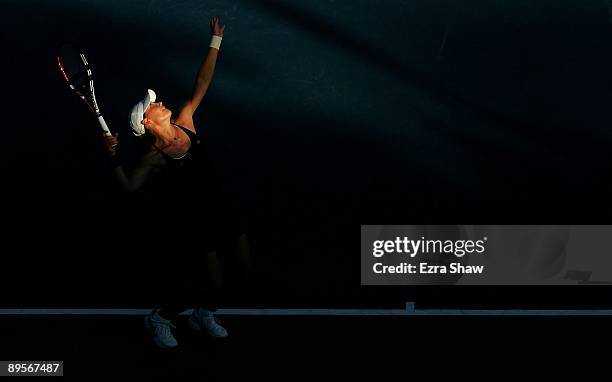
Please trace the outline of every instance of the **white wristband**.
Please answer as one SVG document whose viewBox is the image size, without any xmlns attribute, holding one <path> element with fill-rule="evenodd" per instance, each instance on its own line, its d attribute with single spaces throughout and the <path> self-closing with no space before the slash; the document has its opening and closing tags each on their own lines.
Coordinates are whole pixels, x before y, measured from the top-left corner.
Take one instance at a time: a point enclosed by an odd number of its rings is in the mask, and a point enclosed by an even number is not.
<svg viewBox="0 0 612 382">
<path fill-rule="evenodd" d="M 218 50 L 220 49 L 220 46 L 222 41 L 222 37 L 215 35 L 213 35 L 210 43 L 210 47 L 214 48 Z"/>
</svg>

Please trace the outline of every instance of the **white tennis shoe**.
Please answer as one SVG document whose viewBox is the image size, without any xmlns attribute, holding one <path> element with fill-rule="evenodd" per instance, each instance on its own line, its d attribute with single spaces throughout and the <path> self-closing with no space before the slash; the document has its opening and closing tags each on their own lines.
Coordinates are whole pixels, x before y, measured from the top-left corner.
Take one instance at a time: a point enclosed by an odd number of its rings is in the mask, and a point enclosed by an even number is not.
<svg viewBox="0 0 612 382">
<path fill-rule="evenodd" d="M 145 327 L 152 337 L 153 341 L 158 347 L 166 349 L 176 347 L 178 344 L 172 332 L 171 328 L 175 328 L 171 321 L 163 318 L 159 315 L 157 309 L 144 317 L 144 323 Z"/>
<path fill-rule="evenodd" d="M 192 329 L 196 331 L 201 331 L 205 329 L 211 337 L 223 338 L 228 336 L 227 330 L 220 325 L 217 321 L 212 312 L 209 311 L 202 308 L 195 308 L 192 314 L 188 320 L 188 326 Z"/>
</svg>

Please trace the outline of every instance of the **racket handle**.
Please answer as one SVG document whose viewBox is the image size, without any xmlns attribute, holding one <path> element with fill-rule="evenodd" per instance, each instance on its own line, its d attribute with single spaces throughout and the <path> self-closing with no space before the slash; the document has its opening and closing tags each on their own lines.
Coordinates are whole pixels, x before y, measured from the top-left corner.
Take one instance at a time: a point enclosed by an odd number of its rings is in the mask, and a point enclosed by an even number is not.
<svg viewBox="0 0 612 382">
<path fill-rule="evenodd" d="M 103 129 L 105 137 L 106 136 L 112 136 L 112 135 L 102 115 L 98 115 L 97 117 L 102 129 Z"/>
</svg>

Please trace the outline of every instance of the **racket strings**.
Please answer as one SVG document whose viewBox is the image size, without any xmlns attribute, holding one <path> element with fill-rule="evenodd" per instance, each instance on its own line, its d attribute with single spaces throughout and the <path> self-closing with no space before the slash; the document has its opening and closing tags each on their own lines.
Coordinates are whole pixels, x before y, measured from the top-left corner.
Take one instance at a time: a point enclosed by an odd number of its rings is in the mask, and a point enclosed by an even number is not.
<svg viewBox="0 0 612 382">
<path fill-rule="evenodd" d="M 72 44 L 64 44 L 58 51 L 57 59 L 60 69 L 65 80 L 68 85 L 87 105 L 99 118 L 101 115 L 95 95 L 94 84 L 92 69 L 83 51 Z"/>
</svg>

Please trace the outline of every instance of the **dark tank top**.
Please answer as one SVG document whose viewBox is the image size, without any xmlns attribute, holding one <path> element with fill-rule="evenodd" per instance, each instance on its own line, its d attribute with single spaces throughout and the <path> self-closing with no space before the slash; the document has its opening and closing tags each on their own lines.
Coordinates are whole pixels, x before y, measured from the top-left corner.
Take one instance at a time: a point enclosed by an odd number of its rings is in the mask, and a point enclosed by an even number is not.
<svg viewBox="0 0 612 382">
<path fill-rule="evenodd" d="M 180 157 L 176 158 L 170 156 L 156 146 L 153 147 L 162 155 L 167 166 L 172 169 L 177 169 L 182 167 L 186 163 L 193 159 L 194 155 L 196 156 L 200 156 L 200 147 L 201 141 L 198 134 L 178 124 L 172 123 L 172 125 L 179 128 L 186 133 L 190 141 L 190 147 L 187 152 Z M 200 160 L 203 158 L 195 158 Z"/>
<path fill-rule="evenodd" d="M 145 186 L 152 197 L 168 197 L 172 195 L 180 199 L 188 199 L 194 203 L 204 202 L 208 199 L 220 197 L 220 180 L 217 173 L 211 163 L 208 152 L 198 134 L 180 125 L 172 123 L 173 125 L 185 132 L 190 139 L 190 146 L 187 152 L 180 157 L 175 158 L 167 154 L 156 146 L 153 146 L 163 158 L 163 167 L 152 173 L 149 180 Z"/>
<path fill-rule="evenodd" d="M 212 165 L 210 156 L 205 148 L 205 144 L 198 134 L 182 126 L 173 123 L 173 125 L 185 132 L 189 138 L 191 144 L 187 152 L 179 158 L 175 158 L 167 154 L 157 146 L 153 145 L 152 149 L 157 151 L 163 159 L 148 176 L 143 186 L 135 195 L 143 215 L 154 221 L 164 220 L 173 223 L 179 221 L 185 223 L 191 220 L 201 221 L 204 214 L 207 220 L 216 219 L 219 211 L 214 205 L 219 199 L 224 199 L 218 174 Z"/>
</svg>

